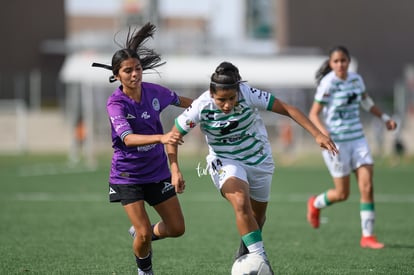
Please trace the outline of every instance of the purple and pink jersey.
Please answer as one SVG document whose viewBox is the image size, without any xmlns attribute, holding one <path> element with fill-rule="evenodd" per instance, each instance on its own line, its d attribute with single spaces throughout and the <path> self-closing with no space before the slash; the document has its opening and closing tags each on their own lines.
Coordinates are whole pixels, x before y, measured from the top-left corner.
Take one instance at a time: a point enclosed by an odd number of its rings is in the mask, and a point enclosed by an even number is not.
<svg viewBox="0 0 414 275">
<path fill-rule="evenodd" d="M 125 95 L 119 86 L 107 100 L 107 110 L 111 125 L 113 154 L 109 180 L 110 184 L 141 184 L 157 182 L 167 178 L 171 176 L 163 144 L 152 144 L 134 147 L 127 147 L 123 141 L 126 135 L 131 134 L 153 135 L 158 134 L 163 134 L 163 130 L 160 118 L 161 111 L 170 105 L 179 105 L 179 99 L 176 93 L 166 88 L 156 84 L 141 82 L 142 91 L 141 100 L 139 103 Z"/>
</svg>

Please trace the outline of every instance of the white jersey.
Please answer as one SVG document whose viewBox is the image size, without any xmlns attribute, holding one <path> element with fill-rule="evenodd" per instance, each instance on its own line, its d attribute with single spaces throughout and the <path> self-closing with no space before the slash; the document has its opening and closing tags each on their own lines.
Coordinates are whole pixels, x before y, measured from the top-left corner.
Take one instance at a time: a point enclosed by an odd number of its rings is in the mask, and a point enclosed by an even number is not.
<svg viewBox="0 0 414 275">
<path fill-rule="evenodd" d="M 199 124 L 201 130 L 205 136 L 209 149 L 209 155 L 236 160 L 240 161 L 248 165 L 255 165 L 260 163 L 271 155 L 271 151 L 265 126 L 259 114 L 258 110 L 271 110 L 275 97 L 268 92 L 259 90 L 251 87 L 245 83 L 241 83 L 238 95 L 238 102 L 230 113 L 226 114 L 219 110 L 210 94 L 210 90 L 205 92 L 193 102 L 191 106 L 184 111 L 175 121 L 175 125 L 180 132 L 184 135 L 197 125 Z"/>
<path fill-rule="evenodd" d="M 338 142 L 343 142 L 355 140 L 363 138 L 364 136 L 363 128 L 360 119 L 360 103 L 365 92 L 365 85 L 360 75 L 353 72 L 348 72 L 348 76 L 346 80 L 339 79 L 332 70 L 321 81 L 317 89 L 314 100 L 324 105 L 323 112 L 325 125 L 333 141 Z"/>
</svg>

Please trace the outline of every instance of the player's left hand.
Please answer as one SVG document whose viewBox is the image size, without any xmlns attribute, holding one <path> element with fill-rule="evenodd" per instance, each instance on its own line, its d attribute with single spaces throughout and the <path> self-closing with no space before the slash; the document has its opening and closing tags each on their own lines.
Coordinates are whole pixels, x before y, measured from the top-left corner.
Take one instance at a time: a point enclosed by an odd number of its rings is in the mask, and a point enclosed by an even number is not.
<svg viewBox="0 0 414 275">
<path fill-rule="evenodd" d="M 332 139 L 328 137 L 321 133 L 315 138 L 316 142 L 320 145 L 320 147 L 325 149 L 329 151 L 334 155 L 339 154 L 339 150 L 337 149 L 336 145 Z"/>
<path fill-rule="evenodd" d="M 396 121 L 392 120 L 394 119 L 389 119 L 385 124 L 387 129 L 389 130 L 393 130 L 397 128 L 397 124 Z"/>
<path fill-rule="evenodd" d="M 184 192 L 185 186 L 185 180 L 184 180 L 182 175 L 180 171 L 176 172 L 172 172 L 172 184 L 175 188 L 176 193 L 178 193 L 180 194 Z"/>
</svg>

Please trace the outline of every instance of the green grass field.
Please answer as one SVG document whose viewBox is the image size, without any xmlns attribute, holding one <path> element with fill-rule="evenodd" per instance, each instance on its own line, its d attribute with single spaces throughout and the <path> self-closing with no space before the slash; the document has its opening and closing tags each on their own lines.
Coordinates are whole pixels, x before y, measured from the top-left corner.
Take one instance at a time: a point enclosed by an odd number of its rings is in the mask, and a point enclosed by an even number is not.
<svg viewBox="0 0 414 275">
<path fill-rule="evenodd" d="M 110 156 L 101 156 L 97 170 L 87 169 L 81 166 L 71 167 L 67 165 L 65 156 L 1 156 L 0 161 L 1 182 L 0 187 L 0 274 L 136 274 L 136 267 L 131 248 L 132 241 L 128 233 L 129 223 L 122 207 L 118 204 L 109 204 L 107 197 L 107 179 Z M 375 187 L 377 216 L 376 234 L 386 245 L 385 249 L 376 251 L 359 248 L 360 228 L 358 193 L 354 178 L 350 199 L 344 203 L 332 206 L 322 212 L 322 227 L 315 231 L 306 222 L 306 201 L 309 195 L 323 191 L 332 185 L 327 171 L 318 155 L 289 166 L 277 167 L 273 183 L 272 196 L 268 211 L 268 217 L 263 236 L 269 258 L 276 274 L 414 274 L 414 161 L 410 160 L 396 166 L 390 166 L 387 161 L 378 161 L 375 169 Z M 186 232 L 183 237 L 155 242 L 153 264 L 155 274 L 230 274 L 233 256 L 239 242 L 232 211 L 228 203 L 220 197 L 207 175 L 197 175 L 197 164 L 205 166 L 204 156 L 182 158 L 182 167 L 187 183 L 187 190 L 180 198 L 186 221 Z M 157 218 L 152 209 L 148 207 L 154 222 Z"/>
</svg>

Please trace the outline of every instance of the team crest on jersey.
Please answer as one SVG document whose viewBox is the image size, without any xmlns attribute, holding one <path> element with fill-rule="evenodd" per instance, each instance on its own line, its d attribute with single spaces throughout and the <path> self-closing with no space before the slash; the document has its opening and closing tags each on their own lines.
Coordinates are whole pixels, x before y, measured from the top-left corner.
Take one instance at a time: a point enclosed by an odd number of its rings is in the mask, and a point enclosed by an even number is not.
<svg viewBox="0 0 414 275">
<path fill-rule="evenodd" d="M 152 101 L 152 105 L 154 110 L 157 111 L 161 110 L 160 109 L 160 104 L 158 99 L 156 98 L 155 97 Z"/>
<path fill-rule="evenodd" d="M 187 120 L 185 121 L 187 122 L 185 122 L 188 127 L 190 128 L 194 128 L 196 125 L 194 121 L 189 119 Z"/>
<path fill-rule="evenodd" d="M 234 108 L 234 112 L 237 114 L 241 114 L 243 111 L 243 106 L 239 104 L 237 104 Z"/>
</svg>

